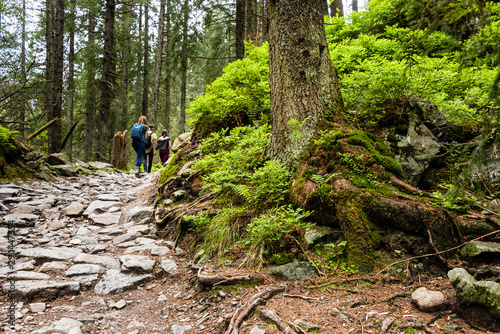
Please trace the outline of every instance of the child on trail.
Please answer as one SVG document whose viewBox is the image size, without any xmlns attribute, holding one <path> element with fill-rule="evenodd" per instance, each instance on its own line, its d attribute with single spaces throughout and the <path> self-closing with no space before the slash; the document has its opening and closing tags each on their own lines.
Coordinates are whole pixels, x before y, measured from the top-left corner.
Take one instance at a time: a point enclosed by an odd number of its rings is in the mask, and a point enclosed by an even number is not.
<svg viewBox="0 0 500 334">
<path fill-rule="evenodd" d="M 140 116 L 138 122 L 132 127 L 131 136 L 132 142 L 132 146 L 137 154 L 135 168 L 135 176 L 140 178 L 140 168 L 142 160 L 145 150 L 145 140 L 147 133 L 147 118 L 144 116 Z"/>
<path fill-rule="evenodd" d="M 162 129 L 162 136 L 158 139 L 156 147 L 156 150 L 159 151 L 160 158 L 163 166 L 165 164 L 169 158 L 169 154 L 171 146 L 171 142 L 169 136 L 168 138 L 168 133 L 166 129 Z"/>
<path fill-rule="evenodd" d="M 149 129 L 147 132 L 146 146 L 144 156 L 144 168 L 146 172 L 146 169 L 148 173 L 150 173 L 152 168 L 153 158 L 156 154 L 157 136 L 155 132 L 154 131 L 154 126 L 155 125 L 151 124 L 149 125 Z"/>
</svg>

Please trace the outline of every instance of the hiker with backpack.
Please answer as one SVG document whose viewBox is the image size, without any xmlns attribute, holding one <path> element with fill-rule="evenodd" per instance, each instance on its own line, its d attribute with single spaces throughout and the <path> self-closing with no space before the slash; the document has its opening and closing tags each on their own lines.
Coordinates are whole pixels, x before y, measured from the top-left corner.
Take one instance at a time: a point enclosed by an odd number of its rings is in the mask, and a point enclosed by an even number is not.
<svg viewBox="0 0 500 334">
<path fill-rule="evenodd" d="M 145 141 L 147 134 L 147 118 L 144 116 L 140 116 L 138 122 L 133 125 L 131 133 L 132 146 L 137 154 L 136 162 L 135 167 L 135 176 L 140 178 L 140 168 L 142 160 L 145 150 Z"/>
<path fill-rule="evenodd" d="M 171 146 L 171 142 L 169 136 L 168 138 L 168 133 L 166 129 L 162 129 L 162 136 L 158 139 L 156 147 L 156 150 L 160 152 L 159 153 L 162 165 L 165 165 L 169 157 L 169 154 Z"/>
<path fill-rule="evenodd" d="M 154 131 L 154 125 L 150 123 L 149 127 L 149 131 L 148 129 L 145 142 L 144 165 L 144 169 L 149 173 L 151 172 L 154 154 L 155 156 L 156 154 L 157 136 L 155 132 Z"/>
</svg>

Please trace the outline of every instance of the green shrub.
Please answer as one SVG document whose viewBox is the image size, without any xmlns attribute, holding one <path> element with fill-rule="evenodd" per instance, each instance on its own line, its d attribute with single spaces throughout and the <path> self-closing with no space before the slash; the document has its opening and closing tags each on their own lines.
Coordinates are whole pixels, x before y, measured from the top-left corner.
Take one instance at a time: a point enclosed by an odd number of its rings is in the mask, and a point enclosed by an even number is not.
<svg viewBox="0 0 500 334">
<path fill-rule="evenodd" d="M 206 93 L 197 97 L 190 105 L 190 109 L 186 111 L 191 114 L 193 121 L 192 125 L 196 131 L 205 136 L 212 132 L 218 131 L 229 124 L 239 125 L 235 118 L 236 116 L 247 125 L 251 121 L 260 119 L 262 114 L 266 115 L 270 112 L 268 49 L 267 42 L 260 47 L 256 47 L 247 42 L 247 57 L 229 64 L 224 68 L 224 74 L 206 87 Z"/>
</svg>

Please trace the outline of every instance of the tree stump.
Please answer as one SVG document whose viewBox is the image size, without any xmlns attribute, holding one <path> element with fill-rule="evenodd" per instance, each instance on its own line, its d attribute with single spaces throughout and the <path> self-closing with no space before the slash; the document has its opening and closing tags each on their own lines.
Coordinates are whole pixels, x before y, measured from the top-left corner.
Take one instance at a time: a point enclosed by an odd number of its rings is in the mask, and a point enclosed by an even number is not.
<svg viewBox="0 0 500 334">
<path fill-rule="evenodd" d="M 127 157 L 126 142 L 125 138 L 127 133 L 127 129 L 122 132 L 118 132 L 114 135 L 113 142 L 112 156 L 111 163 L 115 168 L 122 169 L 127 169 Z"/>
</svg>

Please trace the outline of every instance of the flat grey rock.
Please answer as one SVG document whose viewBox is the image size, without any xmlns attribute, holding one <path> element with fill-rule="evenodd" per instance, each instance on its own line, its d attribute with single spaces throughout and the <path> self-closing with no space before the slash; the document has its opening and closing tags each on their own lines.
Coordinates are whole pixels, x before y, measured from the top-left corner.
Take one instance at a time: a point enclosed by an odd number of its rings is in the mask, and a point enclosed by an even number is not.
<svg viewBox="0 0 500 334">
<path fill-rule="evenodd" d="M 155 278 L 149 274 L 143 275 L 139 275 L 125 274 L 117 270 L 108 270 L 103 276 L 101 280 L 96 284 L 94 290 L 96 293 L 105 295 L 118 293 L 132 289 Z"/>
<path fill-rule="evenodd" d="M 6 225 L 11 221 L 13 222 L 16 227 L 33 227 L 38 220 L 39 220 L 39 216 L 34 214 L 24 213 L 12 213 L 4 216 L 3 217 L 3 224 Z"/>
<path fill-rule="evenodd" d="M 168 259 L 161 261 L 159 267 L 165 272 L 172 275 L 173 274 L 176 272 L 178 267 L 175 261 Z"/>
<path fill-rule="evenodd" d="M 43 273 L 30 271 L 17 271 L 13 273 L 8 275 L 7 274 L 8 278 L 15 278 L 16 281 L 31 280 L 50 280 L 51 276 Z"/>
<path fill-rule="evenodd" d="M 317 274 L 316 269 L 308 262 L 303 261 L 301 262 L 296 262 L 270 268 L 267 272 L 267 274 L 280 277 L 285 279 L 289 281 L 296 281 L 306 279 L 312 276 Z"/>
<path fill-rule="evenodd" d="M 62 209 L 62 213 L 67 216 L 74 217 L 81 216 L 84 211 L 86 207 L 84 204 L 77 202 L 72 202 L 70 205 Z"/>
<path fill-rule="evenodd" d="M 34 280 L 30 281 L 26 280 L 27 281 L 17 281 L 15 290 L 17 298 L 21 299 L 24 301 L 30 301 L 37 298 L 50 299 L 55 299 L 63 295 L 73 295 L 79 292 L 80 288 L 80 282 L 66 281 L 38 280 Z M 8 292 L 10 288 L 10 283 L 3 284 L 3 291 Z"/>
<path fill-rule="evenodd" d="M 60 334 L 81 334 L 84 327 L 83 323 L 77 320 L 69 318 L 63 318 L 54 322 L 49 326 L 44 327 L 38 330 L 33 332 L 33 334 L 57 333 Z"/>
<path fill-rule="evenodd" d="M 88 166 L 91 168 L 96 169 L 111 169 L 114 167 L 110 164 L 105 162 L 93 161 L 92 162 L 88 162 Z"/>
<path fill-rule="evenodd" d="M 97 200 L 104 201 L 108 201 L 121 202 L 120 198 L 118 196 L 111 194 L 102 194 L 97 197 Z"/>
<path fill-rule="evenodd" d="M 103 273 L 105 269 L 102 267 L 98 265 L 94 264 L 75 264 L 65 271 L 65 276 L 71 277 L 72 276 L 80 275 L 95 274 L 99 274 Z"/>
<path fill-rule="evenodd" d="M 73 258 L 82 253 L 82 250 L 77 248 L 57 247 L 52 247 L 44 248 L 40 247 L 31 248 L 25 249 L 20 250 L 19 256 L 23 257 L 28 257 L 33 258 L 37 260 L 37 262 L 41 261 L 45 262 L 47 261 L 62 260 L 68 260 Z"/>
<path fill-rule="evenodd" d="M 133 226 L 128 229 L 127 228 L 127 233 L 132 234 L 141 233 L 139 234 L 145 235 L 149 234 L 151 232 L 151 228 L 149 226 L 145 225 L 137 225 Z"/>
<path fill-rule="evenodd" d="M 98 234 L 117 235 L 119 235 L 124 233 L 125 232 L 121 229 L 116 227 L 108 227 L 103 229 L 102 229 L 98 231 Z"/>
<path fill-rule="evenodd" d="M 130 210 L 125 217 L 125 224 L 131 222 L 138 223 L 143 220 L 143 219 L 148 218 L 153 214 L 153 208 L 151 207 L 135 207 Z"/>
<path fill-rule="evenodd" d="M 97 239 L 91 237 L 79 235 L 77 235 L 71 239 L 74 240 L 80 240 L 81 242 L 81 243 L 89 245 L 98 244 L 98 243 Z"/>
<path fill-rule="evenodd" d="M 90 254 L 83 253 L 79 253 L 73 260 L 74 263 L 80 263 L 95 264 L 102 265 L 110 269 L 119 269 L 120 267 L 120 262 L 116 259 L 113 258 L 109 256 L 102 256 Z"/>
<path fill-rule="evenodd" d="M 119 201 L 113 202 L 115 201 L 105 201 L 97 200 L 92 202 L 91 202 L 83 213 L 84 216 L 89 216 L 92 214 L 98 214 L 104 212 L 106 212 L 109 208 L 117 206 L 122 206 L 122 203 Z"/>
<path fill-rule="evenodd" d="M 118 224 L 121 215 L 121 211 L 116 213 L 111 213 L 93 214 L 89 216 L 89 219 L 93 224 L 103 226 L 115 225 Z"/>
<path fill-rule="evenodd" d="M 124 255 L 119 258 L 122 264 L 121 269 L 123 272 L 146 273 L 152 273 L 153 269 L 156 262 L 155 260 L 143 255 Z"/>
<path fill-rule="evenodd" d="M 482 254 L 489 253 L 491 254 L 496 253 L 500 253 L 500 244 L 496 243 L 485 242 L 479 241 L 473 241 L 464 246 L 460 251 L 460 255 L 463 257 L 468 258 L 474 257 Z"/>
<path fill-rule="evenodd" d="M 114 238 L 113 240 L 113 244 L 121 244 L 121 243 L 133 240 L 137 237 L 138 237 L 138 234 L 131 234 L 125 233 L 127 234 L 120 235 Z"/>
<path fill-rule="evenodd" d="M 66 262 L 54 261 L 52 262 L 47 262 L 42 265 L 39 270 L 39 272 L 44 272 L 59 271 L 66 270 L 66 269 L 68 265 Z"/>
<path fill-rule="evenodd" d="M 5 187 L 0 187 L 0 199 L 1 199 L 9 197 L 16 197 L 21 195 L 21 190 L 19 189 Z"/>
<path fill-rule="evenodd" d="M 179 325 L 175 324 L 171 326 L 171 334 L 182 334 L 186 331 L 192 328 L 192 326 L 190 325 Z"/>
<path fill-rule="evenodd" d="M 151 249 L 151 255 L 154 256 L 162 256 L 167 254 L 171 252 L 170 248 L 163 246 L 157 246 L 152 248 Z"/>
</svg>

